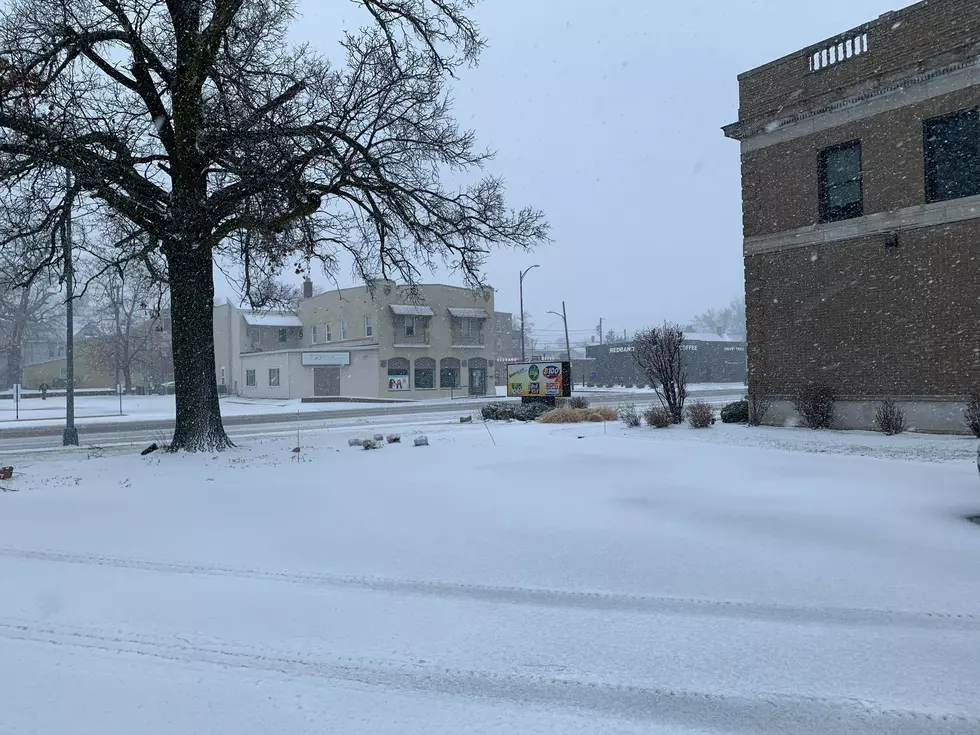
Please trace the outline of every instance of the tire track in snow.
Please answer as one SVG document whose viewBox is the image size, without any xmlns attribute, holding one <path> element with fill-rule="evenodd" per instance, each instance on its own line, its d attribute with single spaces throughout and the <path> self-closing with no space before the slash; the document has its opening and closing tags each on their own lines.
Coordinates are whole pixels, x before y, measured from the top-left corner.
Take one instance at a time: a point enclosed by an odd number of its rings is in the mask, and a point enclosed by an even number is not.
<svg viewBox="0 0 980 735">
<path fill-rule="evenodd" d="M 670 615 L 733 618 L 802 624 L 917 628 L 980 631 L 980 615 L 838 607 L 813 607 L 687 598 L 660 597 L 614 593 L 499 586 L 320 573 L 278 571 L 188 562 L 162 561 L 107 555 L 0 547 L 0 557 L 35 561 L 93 566 L 163 573 L 239 578 L 311 586 L 318 586 L 501 604 Z"/>
<path fill-rule="evenodd" d="M 338 657 L 310 657 L 290 651 L 249 647 L 231 642 L 197 642 L 185 636 L 167 638 L 130 632 L 19 620 L 0 619 L 0 639 L 161 659 L 182 664 L 207 664 L 228 668 L 309 677 L 377 687 L 468 698 L 488 698 L 528 705 L 540 705 L 587 710 L 611 716 L 671 723 L 744 735 L 780 734 L 785 735 L 825 735 L 836 731 L 853 735 L 976 735 L 980 730 L 980 717 L 888 709 L 858 700 L 762 694 L 753 697 L 607 682 L 596 682 L 519 673 L 502 673 L 419 664 Z"/>
</svg>

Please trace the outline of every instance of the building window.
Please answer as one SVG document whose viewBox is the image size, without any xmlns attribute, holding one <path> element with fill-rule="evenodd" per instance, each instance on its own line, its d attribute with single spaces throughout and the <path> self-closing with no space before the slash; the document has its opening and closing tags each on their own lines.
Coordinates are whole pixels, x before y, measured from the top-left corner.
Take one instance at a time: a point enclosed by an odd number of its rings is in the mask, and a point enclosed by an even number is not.
<svg viewBox="0 0 980 735">
<path fill-rule="evenodd" d="M 834 222 L 863 216 L 862 158 L 860 141 L 855 140 L 822 151 L 820 155 L 820 214 L 822 222 Z"/>
<path fill-rule="evenodd" d="M 461 335 L 463 339 L 470 341 L 478 339 L 480 335 L 480 327 L 479 320 L 468 318 L 463 318 L 461 321 Z"/>
<path fill-rule="evenodd" d="M 459 388 L 460 363 L 457 358 L 442 358 L 440 365 L 440 387 L 444 389 L 451 388 Z"/>
<path fill-rule="evenodd" d="M 388 391 L 406 391 L 410 390 L 409 370 L 410 366 L 408 359 L 404 358 L 393 358 L 388 361 L 387 373 L 388 377 Z"/>
<path fill-rule="evenodd" d="M 372 319 L 370 315 L 364 315 L 364 337 L 373 337 L 373 330 Z"/>
<path fill-rule="evenodd" d="M 926 202 L 950 200 L 980 194 L 980 116 L 976 107 L 929 120 L 923 122 Z"/>
<path fill-rule="evenodd" d="M 289 333 L 287 328 L 280 328 L 278 331 L 278 339 L 279 343 L 286 343 L 288 340 Z"/>
<path fill-rule="evenodd" d="M 340 338 L 342 342 L 348 339 L 348 326 L 346 320 L 341 320 L 341 333 Z"/>
<path fill-rule="evenodd" d="M 324 329 L 324 338 L 326 343 L 332 342 L 332 327 L 331 323 L 326 323 Z"/>
<path fill-rule="evenodd" d="M 406 337 L 415 337 L 416 333 L 416 321 L 414 317 L 408 316 L 410 317 L 405 317 L 404 328 Z"/>
<path fill-rule="evenodd" d="M 246 370 L 246 387 L 256 387 L 256 372 L 254 369 Z"/>
<path fill-rule="evenodd" d="M 269 371 L 269 387 L 279 387 L 280 383 L 280 370 L 277 368 L 270 368 Z"/>
<path fill-rule="evenodd" d="M 317 344 L 317 325 L 312 325 L 310 330 L 311 344 Z"/>
<path fill-rule="evenodd" d="M 418 390 L 435 388 L 435 370 L 436 364 L 434 358 L 423 357 L 415 360 L 414 376 L 415 384 L 415 388 Z"/>
</svg>

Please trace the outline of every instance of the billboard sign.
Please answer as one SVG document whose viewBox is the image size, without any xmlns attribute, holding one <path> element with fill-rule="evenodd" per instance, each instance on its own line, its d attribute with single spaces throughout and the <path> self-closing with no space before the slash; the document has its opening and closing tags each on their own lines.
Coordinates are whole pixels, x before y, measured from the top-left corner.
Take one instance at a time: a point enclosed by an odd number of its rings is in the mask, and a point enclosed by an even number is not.
<svg viewBox="0 0 980 735">
<path fill-rule="evenodd" d="M 542 398 L 567 397 L 571 395 L 571 362 L 561 362 L 545 361 L 541 362 L 507 364 L 507 393 L 508 397 L 538 397 Z"/>
</svg>

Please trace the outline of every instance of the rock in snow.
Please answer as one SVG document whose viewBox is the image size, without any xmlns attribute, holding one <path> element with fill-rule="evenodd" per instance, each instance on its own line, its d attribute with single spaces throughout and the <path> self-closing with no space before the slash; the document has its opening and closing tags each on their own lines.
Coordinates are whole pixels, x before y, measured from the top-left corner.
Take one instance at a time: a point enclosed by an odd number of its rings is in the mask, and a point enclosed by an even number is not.
<svg viewBox="0 0 980 735">
<path fill-rule="evenodd" d="M 358 446 L 362 446 L 363 442 L 363 440 L 359 438 L 351 438 L 348 443 L 350 447 Z"/>
<path fill-rule="evenodd" d="M 415 447 L 422 446 L 428 446 L 429 442 L 426 436 L 422 435 L 415 438 L 414 443 Z"/>
<path fill-rule="evenodd" d="M 401 442 L 401 438 L 399 434 L 390 434 L 386 437 L 387 443 L 392 444 Z"/>
</svg>

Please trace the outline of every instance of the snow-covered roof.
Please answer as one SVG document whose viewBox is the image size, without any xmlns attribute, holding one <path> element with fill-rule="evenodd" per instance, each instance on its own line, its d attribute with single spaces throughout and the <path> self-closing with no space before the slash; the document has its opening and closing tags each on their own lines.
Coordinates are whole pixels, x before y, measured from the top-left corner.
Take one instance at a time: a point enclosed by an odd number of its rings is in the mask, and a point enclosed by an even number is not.
<svg viewBox="0 0 980 735">
<path fill-rule="evenodd" d="M 270 312 L 261 313 L 259 312 L 244 312 L 242 315 L 248 325 L 252 326 L 273 327 L 285 328 L 286 327 L 303 327 L 302 322 L 298 316 L 292 313 Z"/>
<path fill-rule="evenodd" d="M 489 319 L 491 317 L 485 309 L 475 308 L 469 308 L 449 307 L 448 310 L 452 316 L 463 318 Z"/>
<path fill-rule="evenodd" d="M 429 306 L 391 304 L 391 308 L 394 314 L 405 316 L 435 316 L 433 311 Z"/>
<path fill-rule="evenodd" d="M 740 342 L 744 341 L 742 338 L 730 335 L 720 335 L 712 333 L 704 333 L 684 332 L 684 341 L 713 342 Z"/>
</svg>

